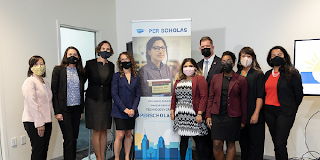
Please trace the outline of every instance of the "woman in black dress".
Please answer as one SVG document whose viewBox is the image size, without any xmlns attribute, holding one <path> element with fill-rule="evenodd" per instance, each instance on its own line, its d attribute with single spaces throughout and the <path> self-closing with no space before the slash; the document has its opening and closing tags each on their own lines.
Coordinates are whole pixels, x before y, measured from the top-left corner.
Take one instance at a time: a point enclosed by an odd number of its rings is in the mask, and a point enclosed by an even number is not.
<svg viewBox="0 0 320 160">
<path fill-rule="evenodd" d="M 226 156 L 226 160 L 234 160 L 236 151 L 235 146 L 235 141 L 239 140 L 240 134 L 240 129 L 245 126 L 247 115 L 247 83 L 246 78 L 240 75 L 235 73 L 232 69 L 235 64 L 235 56 L 231 51 L 227 51 L 223 53 L 221 61 L 221 66 L 223 73 L 218 74 L 214 75 L 212 79 L 210 84 L 209 95 L 206 113 L 207 123 L 208 127 L 212 129 L 211 136 L 213 140 L 213 148 L 214 156 L 216 160 L 223 160 L 224 156 L 223 147 L 224 141 L 226 141 L 227 147 Z"/>
<path fill-rule="evenodd" d="M 92 142 L 93 147 L 97 160 L 103 160 L 105 156 L 105 152 L 107 140 L 107 129 L 111 128 L 112 119 L 110 115 L 112 107 L 111 87 L 111 83 L 114 72 L 114 64 L 106 59 L 113 55 L 113 50 L 110 43 L 107 41 L 101 41 L 96 48 L 96 53 L 100 56 L 96 59 L 93 59 L 86 62 L 86 68 L 85 66 L 86 73 L 88 80 L 88 88 L 86 92 L 85 112 L 86 126 L 89 129 L 93 129 Z"/>
</svg>

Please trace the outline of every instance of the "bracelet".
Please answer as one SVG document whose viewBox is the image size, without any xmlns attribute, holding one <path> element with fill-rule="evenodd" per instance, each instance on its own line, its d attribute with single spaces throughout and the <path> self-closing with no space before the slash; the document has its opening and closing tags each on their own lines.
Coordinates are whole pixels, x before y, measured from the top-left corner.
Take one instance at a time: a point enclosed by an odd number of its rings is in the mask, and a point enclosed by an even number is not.
<svg viewBox="0 0 320 160">
<path fill-rule="evenodd" d="M 197 114 L 197 116 L 202 116 L 202 114 Z"/>
</svg>

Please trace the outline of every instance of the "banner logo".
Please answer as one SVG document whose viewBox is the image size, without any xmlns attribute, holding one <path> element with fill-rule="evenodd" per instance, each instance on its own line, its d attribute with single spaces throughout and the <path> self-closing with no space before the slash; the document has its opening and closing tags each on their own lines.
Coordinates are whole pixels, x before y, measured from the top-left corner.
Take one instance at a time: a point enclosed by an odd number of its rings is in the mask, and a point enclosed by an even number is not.
<svg viewBox="0 0 320 160">
<path fill-rule="evenodd" d="M 146 30 L 142 29 L 136 29 L 137 33 L 139 33 L 139 34 L 144 32 Z"/>
</svg>

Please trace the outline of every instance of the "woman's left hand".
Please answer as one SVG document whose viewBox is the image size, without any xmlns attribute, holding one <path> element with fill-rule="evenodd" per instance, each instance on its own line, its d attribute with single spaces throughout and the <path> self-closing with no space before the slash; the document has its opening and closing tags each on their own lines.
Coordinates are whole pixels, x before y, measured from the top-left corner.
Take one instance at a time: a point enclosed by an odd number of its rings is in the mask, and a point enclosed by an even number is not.
<svg viewBox="0 0 320 160">
<path fill-rule="evenodd" d="M 83 114 L 81 114 L 80 120 L 82 120 L 83 116 Z"/>
<path fill-rule="evenodd" d="M 251 124 L 256 124 L 258 122 L 259 114 L 254 114 L 251 116 L 250 123 Z"/>
<path fill-rule="evenodd" d="M 196 117 L 196 122 L 198 123 L 202 123 L 203 122 L 202 117 L 202 116 L 198 114 Z"/>
<path fill-rule="evenodd" d="M 135 113 L 136 112 L 132 109 L 129 109 L 128 117 L 129 115 L 129 117 L 133 117 Z"/>
</svg>

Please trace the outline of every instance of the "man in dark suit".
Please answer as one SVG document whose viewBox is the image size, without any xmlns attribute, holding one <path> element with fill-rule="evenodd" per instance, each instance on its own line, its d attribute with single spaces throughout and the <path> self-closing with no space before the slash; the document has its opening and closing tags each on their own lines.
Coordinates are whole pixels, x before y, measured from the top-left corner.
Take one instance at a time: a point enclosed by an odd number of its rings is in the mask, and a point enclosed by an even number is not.
<svg viewBox="0 0 320 160">
<path fill-rule="evenodd" d="M 214 49 L 213 42 L 211 38 L 207 36 L 205 36 L 200 39 L 200 45 L 199 49 L 202 54 L 204 57 L 202 60 L 197 63 L 198 65 L 202 70 L 208 84 L 208 88 L 210 88 L 210 83 L 213 76 L 214 75 L 220 73 L 221 73 L 221 58 L 214 55 Z M 208 160 L 214 160 L 213 151 L 213 142 L 211 139 L 211 131 L 209 128 L 208 132 L 209 131 L 208 135 L 205 136 L 206 148 L 207 149 L 205 153 L 206 153 L 205 157 L 208 157 Z"/>
</svg>

